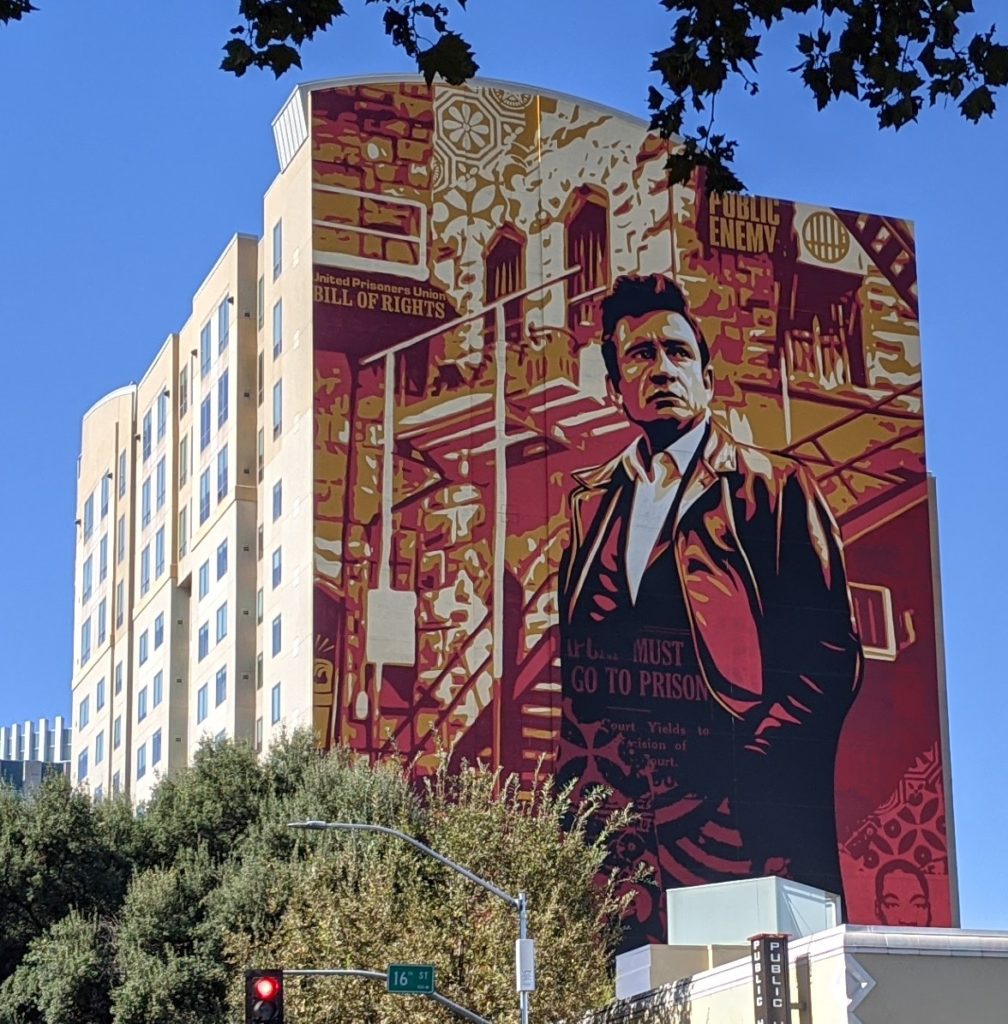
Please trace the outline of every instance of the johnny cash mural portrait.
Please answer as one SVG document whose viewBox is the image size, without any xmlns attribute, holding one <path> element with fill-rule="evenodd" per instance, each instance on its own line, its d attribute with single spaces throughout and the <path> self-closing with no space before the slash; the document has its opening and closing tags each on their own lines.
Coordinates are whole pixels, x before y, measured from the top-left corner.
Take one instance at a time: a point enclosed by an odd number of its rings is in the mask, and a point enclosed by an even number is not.
<svg viewBox="0 0 1008 1024">
<path fill-rule="evenodd" d="M 640 891 L 630 916 L 630 936 L 660 938 L 662 892 L 673 887 L 775 873 L 843 895 L 835 807 L 834 770 L 841 727 L 858 691 L 863 666 L 837 525 L 812 476 L 799 461 L 737 441 L 712 410 L 714 379 L 709 348 L 678 284 L 667 275 L 620 276 L 601 302 L 601 334 L 609 397 L 636 430 L 631 444 L 605 464 L 578 471 L 569 497 L 570 539 L 560 570 L 559 595 L 563 709 L 559 765 L 560 780 L 599 780 L 633 803 L 639 825 L 614 845 L 613 860 L 625 866 L 644 860 L 654 869 L 653 883 Z"/>
<path fill-rule="evenodd" d="M 602 785 L 612 811 L 633 804 L 634 821 L 613 840 L 603 877 L 622 879 L 644 864 L 653 877 L 632 892 L 623 947 L 664 940 L 664 889 L 775 873 L 840 894 L 852 924 L 885 924 L 897 903 L 926 898 L 932 926 L 957 923 L 933 488 L 925 455 L 917 276 L 912 224 L 895 217 L 764 196 L 707 193 L 702 175 L 670 188 L 666 168 L 670 145 L 637 120 L 586 100 L 499 82 L 451 85 L 384 78 L 305 85 L 288 103 L 279 137 L 311 141 L 294 151 L 277 187 L 297 195 L 311 177 L 311 218 L 284 221 L 285 246 L 312 258 L 313 648 L 300 634 L 285 654 L 313 663 L 312 714 L 320 745 L 345 747 L 371 759 L 403 758 L 421 785 L 450 751 L 450 771 L 480 761 L 508 775 L 529 795 L 547 778 L 570 784 L 573 801 Z M 300 410 L 306 324 L 270 371 Z M 268 487 L 273 448 L 299 443 L 309 424 L 297 417 L 262 453 Z M 283 278 L 265 282 L 265 307 L 278 296 Z"/>
</svg>

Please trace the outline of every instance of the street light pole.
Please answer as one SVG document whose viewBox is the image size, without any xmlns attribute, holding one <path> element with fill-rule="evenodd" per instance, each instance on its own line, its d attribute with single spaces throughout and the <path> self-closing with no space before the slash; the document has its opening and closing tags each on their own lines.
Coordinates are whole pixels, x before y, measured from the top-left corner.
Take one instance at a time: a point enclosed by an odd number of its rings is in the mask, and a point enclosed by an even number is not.
<svg viewBox="0 0 1008 1024">
<path fill-rule="evenodd" d="M 515 947 L 516 989 L 519 995 L 520 1017 L 521 1024 L 530 1024 L 530 994 L 535 988 L 534 941 L 527 935 L 527 898 L 524 892 L 513 896 L 454 861 L 434 850 L 412 836 L 393 828 L 374 824 L 350 822 L 325 822 L 318 819 L 289 823 L 289 827 L 310 830 L 326 830 L 374 833 L 396 837 L 504 901 L 518 912 L 519 934 Z"/>
</svg>

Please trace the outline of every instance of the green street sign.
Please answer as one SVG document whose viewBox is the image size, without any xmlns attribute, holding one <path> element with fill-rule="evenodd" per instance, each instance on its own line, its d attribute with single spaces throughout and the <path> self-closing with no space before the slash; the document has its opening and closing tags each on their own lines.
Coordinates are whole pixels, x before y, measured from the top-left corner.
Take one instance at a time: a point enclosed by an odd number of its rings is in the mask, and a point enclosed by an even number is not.
<svg viewBox="0 0 1008 1024">
<path fill-rule="evenodd" d="M 425 964 L 390 964 L 387 970 L 387 989 L 388 993 L 411 994 L 429 994 L 435 992 L 435 969 L 433 965 Z"/>
</svg>

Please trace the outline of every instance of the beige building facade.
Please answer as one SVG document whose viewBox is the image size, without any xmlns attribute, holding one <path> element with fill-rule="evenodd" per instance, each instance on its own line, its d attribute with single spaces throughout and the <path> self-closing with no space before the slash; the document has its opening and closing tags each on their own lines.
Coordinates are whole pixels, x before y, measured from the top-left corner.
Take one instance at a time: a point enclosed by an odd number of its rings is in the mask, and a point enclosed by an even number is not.
<svg viewBox="0 0 1008 1024">
<path fill-rule="evenodd" d="M 118 389 L 96 402 L 84 415 L 78 473 L 73 702 L 74 781 L 98 798 L 123 791 L 142 804 L 159 778 L 190 761 L 202 739 L 235 738 L 262 746 L 282 727 L 293 728 L 310 720 L 310 667 L 301 665 L 302 695 L 294 694 L 298 651 L 311 647 L 297 630 L 310 630 L 310 600 L 298 615 L 298 579 L 310 571 L 310 522 L 302 522 L 303 542 L 284 527 L 310 515 L 310 416 L 298 415 L 297 395 L 310 394 L 310 324 L 292 315 L 287 336 L 291 354 L 283 353 L 285 289 L 296 275 L 283 273 L 284 202 L 294 202 L 290 189 L 274 187 L 270 238 L 235 235 L 193 296 L 191 316 L 178 331 L 168 334 L 141 381 Z M 285 463 L 298 437 L 305 448 L 299 489 L 296 471 L 285 480 Z M 293 379 L 298 368 L 306 378 L 299 388 Z M 306 342 L 299 367 L 297 350 L 302 336 Z M 296 721 L 287 712 L 304 708 Z"/>
</svg>

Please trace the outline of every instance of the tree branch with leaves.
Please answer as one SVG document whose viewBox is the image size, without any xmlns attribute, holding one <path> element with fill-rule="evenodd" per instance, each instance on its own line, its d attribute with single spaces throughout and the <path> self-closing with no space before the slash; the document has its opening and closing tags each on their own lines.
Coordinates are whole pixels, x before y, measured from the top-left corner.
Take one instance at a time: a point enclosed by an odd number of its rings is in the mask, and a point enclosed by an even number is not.
<svg viewBox="0 0 1008 1024">
<path fill-rule="evenodd" d="M 968 32 L 965 23 L 975 13 L 973 0 L 657 0 L 674 20 L 668 44 L 653 51 L 650 69 L 659 79 L 647 92 L 652 128 L 664 137 L 680 141 L 667 166 L 671 183 L 685 182 L 696 169 L 704 168 L 709 191 L 738 191 L 744 187 L 732 168 L 738 142 L 716 128 L 714 111 L 717 99 L 728 85 L 738 83 L 753 97 L 759 92 L 758 66 L 765 37 L 776 28 L 793 34 L 798 62 L 789 68 L 811 92 L 820 111 L 845 95 L 875 111 L 879 127 L 899 129 L 936 104 L 953 104 L 965 119 L 975 123 L 996 113 L 996 91 L 1008 84 L 1008 46 L 997 41 L 995 25 Z M 223 69 L 241 77 L 251 68 L 270 69 L 278 77 L 301 64 L 301 48 L 347 13 L 343 0 L 238 0 L 239 19 L 224 47 Z M 465 10 L 467 0 L 364 0 L 380 10 L 384 34 L 413 60 L 429 85 L 437 78 L 457 86 L 479 71 L 471 46 L 450 21 Z M 0 22 L 18 21 L 36 9 L 30 0 L 0 0 Z M 983 0 L 986 10 L 1000 9 L 1000 0 Z M 503 4 L 500 17 L 510 16 Z M 614 19 L 620 7 L 613 1 Z"/>
</svg>

